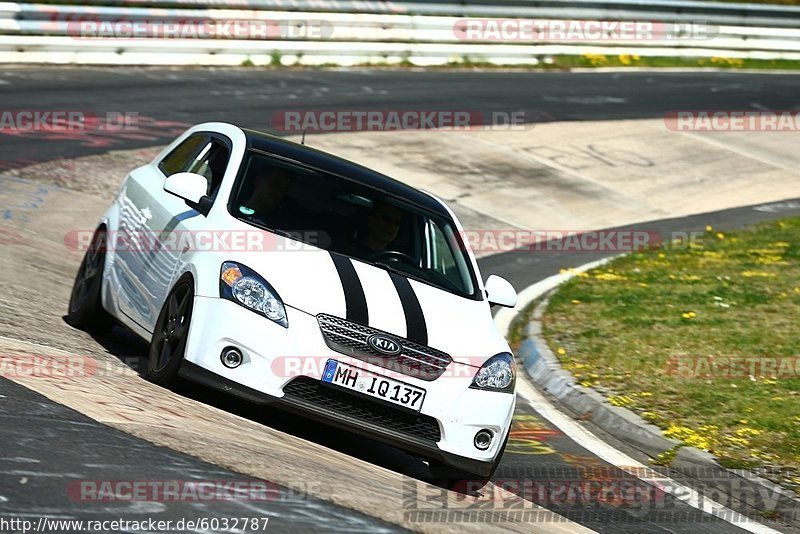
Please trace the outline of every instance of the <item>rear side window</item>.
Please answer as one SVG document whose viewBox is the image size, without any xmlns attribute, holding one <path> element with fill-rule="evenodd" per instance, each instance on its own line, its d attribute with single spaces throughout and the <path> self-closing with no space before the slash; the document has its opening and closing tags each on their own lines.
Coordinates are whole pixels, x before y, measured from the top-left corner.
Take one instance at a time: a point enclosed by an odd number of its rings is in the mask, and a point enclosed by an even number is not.
<svg viewBox="0 0 800 534">
<path fill-rule="evenodd" d="M 204 176 L 208 181 L 206 195 L 214 199 L 221 184 L 229 159 L 229 150 L 223 143 L 218 140 L 211 138 L 203 147 L 198 154 L 189 164 L 187 171 Z"/>
<path fill-rule="evenodd" d="M 208 183 L 206 193 L 209 197 L 214 198 L 221 184 L 230 156 L 230 152 L 227 146 L 221 141 L 204 134 L 195 134 L 186 139 L 159 163 L 159 168 L 167 177 L 180 172 L 190 172 L 204 176 Z"/>
<path fill-rule="evenodd" d="M 187 170 L 194 157 L 199 151 L 201 147 L 208 138 L 206 134 L 194 134 L 181 143 L 160 162 L 158 166 L 165 176 L 170 176 L 179 172 L 183 172 Z"/>
</svg>

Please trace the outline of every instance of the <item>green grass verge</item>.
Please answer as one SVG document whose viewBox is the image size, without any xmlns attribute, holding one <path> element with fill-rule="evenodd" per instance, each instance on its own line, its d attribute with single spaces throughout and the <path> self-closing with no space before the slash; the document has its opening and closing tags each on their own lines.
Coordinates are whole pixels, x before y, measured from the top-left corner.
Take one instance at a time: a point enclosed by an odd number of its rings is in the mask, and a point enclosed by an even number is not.
<svg viewBox="0 0 800 534">
<path fill-rule="evenodd" d="M 800 491 L 800 274 L 800 218 L 791 218 L 728 234 L 708 230 L 699 239 L 685 247 L 637 252 L 568 281 L 552 296 L 543 320 L 544 335 L 566 369 L 570 370 L 583 385 L 600 390 L 612 404 L 629 407 L 664 430 L 665 435 L 714 453 L 726 467 L 763 468 L 763 473 L 786 486 Z M 775 363 L 777 373 L 768 368 Z"/>
<path fill-rule="evenodd" d="M 718 57 L 705 58 L 689 57 L 653 57 L 622 54 L 618 55 L 608 54 L 585 54 L 577 56 L 555 56 L 552 66 L 556 68 L 586 68 L 609 67 L 641 67 L 674 68 L 688 67 L 693 68 L 707 67 L 737 69 L 768 69 L 791 70 L 800 69 L 800 60 L 779 60 L 745 59 Z"/>
<path fill-rule="evenodd" d="M 800 60 L 778 60 L 742 59 L 719 57 L 706 58 L 688 57 L 650 57 L 622 54 L 585 54 L 583 55 L 559 55 L 539 58 L 538 63 L 506 65 L 490 63 L 479 57 L 465 56 L 443 65 L 424 67 L 431 70 L 454 68 L 466 68 L 499 69 L 512 68 L 538 70 L 566 70 L 578 68 L 629 67 L 654 68 L 704 68 L 782 70 L 800 70 Z M 409 60 L 405 60 L 399 63 L 377 62 L 369 62 L 358 65 L 360 67 L 393 67 L 398 68 L 415 67 Z"/>
</svg>

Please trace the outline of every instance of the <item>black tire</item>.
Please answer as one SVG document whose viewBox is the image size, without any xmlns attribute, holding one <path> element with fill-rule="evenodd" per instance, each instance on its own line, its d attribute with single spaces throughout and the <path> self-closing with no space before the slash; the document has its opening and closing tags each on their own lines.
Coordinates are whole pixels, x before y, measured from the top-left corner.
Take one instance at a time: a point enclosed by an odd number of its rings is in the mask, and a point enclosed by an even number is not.
<svg viewBox="0 0 800 534">
<path fill-rule="evenodd" d="M 484 486 L 491 480 L 500 464 L 508 442 L 510 431 L 509 431 L 497 456 L 488 475 L 483 476 L 449 466 L 437 460 L 429 460 L 429 466 L 433 481 L 438 485 L 454 491 L 467 494 L 476 491 Z"/>
<path fill-rule="evenodd" d="M 101 305 L 102 283 L 105 261 L 107 237 L 106 229 L 102 227 L 97 229 L 93 236 L 89 249 L 85 253 L 74 282 L 70 297 L 66 321 L 74 327 L 94 333 L 103 333 L 109 330 L 114 324 L 114 320 Z"/>
<path fill-rule="evenodd" d="M 169 293 L 159 314 L 155 327 L 148 354 L 148 361 L 144 376 L 148 380 L 164 387 L 172 387 L 178 379 L 178 371 L 183 360 L 185 354 L 192 314 L 194 292 L 192 279 L 188 275 L 180 279 Z"/>
</svg>

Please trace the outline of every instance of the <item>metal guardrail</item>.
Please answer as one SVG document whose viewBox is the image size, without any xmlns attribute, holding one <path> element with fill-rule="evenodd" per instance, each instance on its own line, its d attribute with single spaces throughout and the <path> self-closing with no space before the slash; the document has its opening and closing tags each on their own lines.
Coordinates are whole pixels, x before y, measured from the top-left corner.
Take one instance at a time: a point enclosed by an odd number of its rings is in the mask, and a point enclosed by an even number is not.
<svg viewBox="0 0 800 534">
<path fill-rule="evenodd" d="M 733 3 L 686 0 L 503 0 L 496 2 L 489 0 L 457 0 L 453 2 L 422 0 L 405 0 L 397 2 L 390 0 L 83 0 L 82 5 L 99 6 L 202 8 L 316 12 L 373 13 L 487 17 L 558 18 L 597 20 L 604 18 L 611 20 L 654 20 L 678 22 L 699 21 L 714 24 L 743 25 L 759 25 L 773 27 L 800 27 L 800 6 L 788 6 L 771 4 Z"/>
<path fill-rule="evenodd" d="M 768 5 L 652 0 L 642 3 L 635 0 L 506 0 L 500 5 L 468 0 L 453 5 L 424 2 L 366 2 L 343 0 L 144 0 L 136 3 L 178 7 L 130 7 L 130 0 L 85 0 L 86 5 L 0 3 L 0 62 L 171 64 L 237 65 L 247 61 L 257 64 L 274 63 L 278 56 L 283 64 L 343 64 L 408 62 L 424 66 L 468 60 L 504 64 L 534 64 L 555 55 L 600 54 L 654 56 L 683 56 L 776 59 L 800 59 L 800 8 Z M 534 41 L 493 41 L 489 39 L 466 39 L 455 30 L 468 17 L 513 17 L 543 22 L 588 20 L 647 21 L 670 23 L 700 23 L 713 29 L 711 36 L 674 36 L 651 40 L 583 39 L 577 41 L 543 38 Z M 89 38 L 79 32 L 80 21 L 98 24 L 140 21 L 152 23 L 217 21 L 274 22 L 293 28 L 317 24 L 330 30 L 325 34 L 251 35 L 233 39 Z M 209 7 L 223 2 L 239 9 L 220 9 Z M 107 4 L 124 1 L 125 5 L 88 5 L 95 1 Z M 281 3 L 281 10 L 265 9 Z M 619 7 L 625 7 L 624 13 L 612 13 Z M 751 25 L 768 19 L 771 24 Z M 702 17 L 688 12 L 705 13 Z"/>
</svg>

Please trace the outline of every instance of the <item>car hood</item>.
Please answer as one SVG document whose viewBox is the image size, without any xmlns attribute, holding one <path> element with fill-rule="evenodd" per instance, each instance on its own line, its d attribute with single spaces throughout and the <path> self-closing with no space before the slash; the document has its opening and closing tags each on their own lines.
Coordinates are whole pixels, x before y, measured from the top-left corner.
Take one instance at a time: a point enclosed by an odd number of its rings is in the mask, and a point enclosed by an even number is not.
<svg viewBox="0 0 800 534">
<path fill-rule="evenodd" d="M 503 336 L 495 329 L 488 302 L 465 298 L 352 258 L 323 250 L 307 249 L 300 251 L 265 252 L 256 254 L 243 254 L 236 260 L 256 271 L 272 285 L 287 306 L 312 315 L 327 314 L 377 329 L 447 353 L 456 360 L 479 366 L 489 357 L 508 348 Z"/>
</svg>

